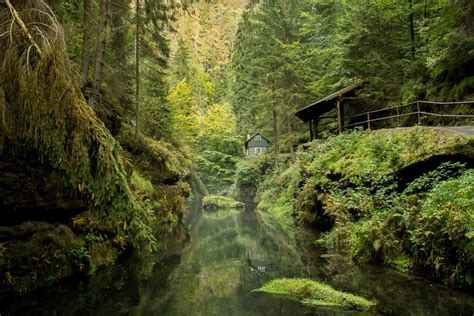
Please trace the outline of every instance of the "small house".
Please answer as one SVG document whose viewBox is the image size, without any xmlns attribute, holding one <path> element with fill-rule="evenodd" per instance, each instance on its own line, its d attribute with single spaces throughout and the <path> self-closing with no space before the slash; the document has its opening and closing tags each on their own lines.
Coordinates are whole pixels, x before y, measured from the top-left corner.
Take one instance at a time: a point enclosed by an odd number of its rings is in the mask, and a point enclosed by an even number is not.
<svg viewBox="0 0 474 316">
<path fill-rule="evenodd" d="M 245 143 L 245 152 L 246 156 L 251 156 L 260 155 L 266 152 L 271 143 L 271 141 L 267 138 L 258 132 L 253 135 L 249 137 Z"/>
</svg>

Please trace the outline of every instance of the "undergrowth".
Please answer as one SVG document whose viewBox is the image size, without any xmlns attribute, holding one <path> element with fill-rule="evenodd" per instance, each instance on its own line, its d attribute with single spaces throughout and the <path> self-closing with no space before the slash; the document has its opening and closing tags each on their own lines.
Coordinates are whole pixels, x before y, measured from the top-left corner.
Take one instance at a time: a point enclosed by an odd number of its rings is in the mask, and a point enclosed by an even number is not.
<svg viewBox="0 0 474 316">
<path fill-rule="evenodd" d="M 308 223 L 326 231 L 316 243 L 345 252 L 355 260 L 390 266 L 404 272 L 420 272 L 452 285 L 468 287 L 474 285 L 474 241 L 474 175 L 471 162 L 474 158 L 474 142 L 472 138 L 464 137 L 449 131 L 433 128 L 414 127 L 390 130 L 347 132 L 324 141 L 314 141 L 309 148 L 298 151 L 298 161 L 283 171 L 259 182 L 258 191 L 261 197 L 259 207 L 278 218 L 294 218 L 298 221 Z M 423 166 L 421 174 L 412 173 L 411 178 L 402 178 L 398 175 L 406 168 L 416 164 Z M 433 165 L 429 165 L 429 157 L 445 157 Z M 460 156 L 465 158 L 462 163 L 452 159 Z"/>
</svg>

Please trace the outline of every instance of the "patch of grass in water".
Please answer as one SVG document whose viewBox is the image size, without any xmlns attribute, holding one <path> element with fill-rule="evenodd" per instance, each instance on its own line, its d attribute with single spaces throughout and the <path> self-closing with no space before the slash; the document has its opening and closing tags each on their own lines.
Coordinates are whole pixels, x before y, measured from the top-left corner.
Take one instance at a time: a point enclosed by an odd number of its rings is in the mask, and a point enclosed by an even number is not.
<svg viewBox="0 0 474 316">
<path fill-rule="evenodd" d="M 241 209 L 245 208 L 243 203 L 224 196 L 204 196 L 202 202 L 203 208 L 206 210 L 214 211 L 218 209 Z"/>
<path fill-rule="evenodd" d="M 262 292 L 278 296 L 287 299 L 299 302 L 310 307 L 326 306 L 337 307 L 348 309 L 367 310 L 376 305 L 376 303 L 365 298 L 348 293 L 335 290 L 329 285 L 317 282 L 307 279 L 290 279 L 285 278 L 281 279 L 276 279 L 269 282 L 259 289 L 254 290 L 254 292 Z"/>
</svg>

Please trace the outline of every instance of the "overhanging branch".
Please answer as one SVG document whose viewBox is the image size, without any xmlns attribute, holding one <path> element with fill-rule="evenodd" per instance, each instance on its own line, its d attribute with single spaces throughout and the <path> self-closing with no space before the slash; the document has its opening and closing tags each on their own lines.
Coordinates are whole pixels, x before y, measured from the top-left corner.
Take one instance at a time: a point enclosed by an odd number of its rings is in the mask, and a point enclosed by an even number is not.
<svg viewBox="0 0 474 316">
<path fill-rule="evenodd" d="M 15 21 L 21 29 L 30 42 L 31 46 L 33 46 L 41 59 L 43 59 L 44 55 L 42 51 L 34 39 L 23 21 L 14 7 L 11 3 L 10 0 L 5 0 L 5 3 L 9 9 Z"/>
</svg>

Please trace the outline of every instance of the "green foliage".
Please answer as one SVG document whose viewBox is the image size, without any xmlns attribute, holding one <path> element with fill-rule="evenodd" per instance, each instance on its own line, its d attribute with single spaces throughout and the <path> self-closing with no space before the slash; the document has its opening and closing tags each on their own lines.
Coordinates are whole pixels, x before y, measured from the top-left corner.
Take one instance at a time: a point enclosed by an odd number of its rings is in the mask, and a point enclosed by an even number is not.
<svg viewBox="0 0 474 316">
<path fill-rule="evenodd" d="M 198 145 L 199 154 L 195 160 L 199 175 L 206 185 L 211 193 L 227 193 L 234 181 L 235 167 L 242 154 L 242 145 L 241 138 L 236 136 L 235 119 L 228 104 L 221 105 L 217 104 L 212 104 L 206 111 L 202 124 Z"/>
<path fill-rule="evenodd" d="M 258 186 L 258 193 L 256 198 L 258 201 L 258 209 L 266 211 L 284 228 L 288 231 L 292 230 L 294 223 L 294 219 L 291 212 L 295 199 L 295 193 L 301 180 L 299 165 L 295 164 L 289 166 L 285 171 L 272 177 L 266 177 Z M 285 165 L 279 165 L 284 171 Z"/>
<path fill-rule="evenodd" d="M 473 7 L 469 0 L 454 2 L 446 1 L 413 1 L 413 9 L 407 1 L 387 0 L 377 1 L 369 4 L 363 0 L 345 1 L 306 0 L 302 1 L 262 1 L 248 6 L 239 25 L 234 51 L 232 68 L 235 74 L 233 104 L 241 133 L 247 133 L 257 129 L 276 138 L 272 118 L 272 109 L 278 113 L 277 129 L 280 135 L 285 135 L 282 144 L 290 139 L 285 115 L 356 81 L 364 80 L 363 88 L 358 92 L 359 100 L 351 100 L 346 108 L 348 115 L 422 99 L 445 101 L 473 99 L 473 39 L 474 25 L 469 17 L 473 12 Z M 307 132 L 293 138 L 308 139 L 307 128 L 292 122 L 291 128 Z M 414 21 L 414 41 L 410 35 L 410 13 Z M 447 111 L 456 111 L 450 107 Z"/>
<path fill-rule="evenodd" d="M 321 236 L 317 243 L 324 246 L 345 251 L 354 259 L 388 265 L 405 272 L 414 269 L 423 269 L 425 273 L 453 285 L 468 286 L 472 285 L 472 209 L 472 169 L 466 170 L 466 165 L 453 159 L 457 154 L 473 158 L 473 138 L 459 136 L 453 132 L 436 129 L 415 127 L 406 129 L 348 132 L 321 142 L 314 142 L 309 149 L 299 152 L 297 164 L 263 182 L 259 188 L 262 198 L 259 207 L 278 217 L 280 207 L 288 214 L 293 203 L 294 214 L 298 220 L 315 224 L 330 230 Z M 408 183 L 401 183 L 398 177 L 401 171 L 415 164 L 427 172 L 414 176 Z M 446 162 L 439 162 L 431 166 L 429 157 L 445 157 Z"/>
<path fill-rule="evenodd" d="M 209 150 L 205 150 L 196 157 L 196 164 L 200 178 L 201 178 L 210 192 L 215 193 L 228 193 L 232 184 L 234 183 L 235 166 L 239 159 L 237 156 L 229 155 L 219 151 Z"/>
<path fill-rule="evenodd" d="M 239 25 L 233 57 L 233 68 L 235 75 L 235 82 L 233 100 L 233 107 L 236 113 L 240 134 L 252 134 L 257 130 L 271 137 L 274 142 L 288 145 L 295 142 L 293 131 L 298 125 L 292 114 L 296 109 L 309 100 L 310 95 L 306 88 L 306 84 L 296 66 L 298 60 L 292 51 L 293 45 L 297 45 L 299 40 L 297 36 L 301 20 L 299 16 L 306 2 L 296 1 L 262 1 L 257 5 L 249 5 Z M 283 136 L 282 141 L 278 138 Z"/>
<path fill-rule="evenodd" d="M 215 99 L 215 86 L 209 75 L 201 69 L 199 64 L 192 60 L 186 44 L 182 40 L 178 42 L 178 47 L 171 65 L 171 73 L 168 80 L 172 87 L 167 98 L 170 109 L 170 117 L 174 139 L 189 155 L 194 157 L 193 161 L 197 168 L 197 172 L 211 193 L 220 194 L 226 193 L 233 181 L 235 165 L 241 155 L 241 140 L 236 134 L 235 119 L 227 101 L 221 104 L 213 103 Z"/>
<path fill-rule="evenodd" d="M 234 186 L 236 191 L 235 194 L 239 200 L 248 201 L 253 201 L 255 196 L 256 191 L 259 185 L 264 179 L 265 176 L 270 174 L 274 169 L 275 165 L 274 158 L 269 155 L 260 155 L 262 156 L 253 157 L 248 159 L 242 160 L 236 165 L 235 182 Z"/>
<path fill-rule="evenodd" d="M 410 238 L 417 263 L 435 272 L 437 276 L 442 278 L 449 276 L 448 283 L 463 285 L 474 285 L 474 174 L 474 170 L 470 169 L 457 178 L 439 182 L 429 192 L 426 198 L 421 205 L 421 211 L 418 216 L 416 225 L 410 232 Z"/>
<path fill-rule="evenodd" d="M 440 182 L 451 178 L 455 178 L 465 171 L 465 164 L 457 162 L 454 163 L 448 162 L 443 163 L 434 170 L 426 173 L 420 177 L 411 182 L 407 188 L 404 191 L 405 194 L 408 194 L 420 192 L 424 192 L 428 191 L 433 188 L 433 186 Z"/>
<path fill-rule="evenodd" d="M 262 287 L 253 291 L 267 293 L 295 301 L 296 301 L 311 307 L 316 308 L 323 306 L 332 307 L 330 306 L 353 310 L 367 310 L 376 305 L 376 303 L 365 298 L 333 289 L 330 285 L 313 281 L 308 279 L 276 279 L 267 283 Z"/>
</svg>

